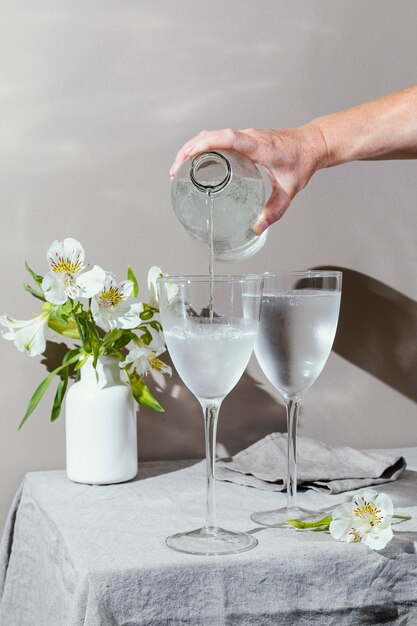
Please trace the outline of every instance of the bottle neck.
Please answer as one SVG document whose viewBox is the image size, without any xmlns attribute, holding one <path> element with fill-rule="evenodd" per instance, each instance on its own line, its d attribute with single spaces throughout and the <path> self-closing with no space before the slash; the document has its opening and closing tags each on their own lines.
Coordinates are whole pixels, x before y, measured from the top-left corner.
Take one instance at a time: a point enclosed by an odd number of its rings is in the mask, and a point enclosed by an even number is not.
<svg viewBox="0 0 417 626">
<path fill-rule="evenodd" d="M 228 185 L 232 177 L 232 168 L 230 163 L 224 155 L 214 151 L 208 151 L 195 156 L 191 163 L 190 174 L 190 180 L 199 191 L 212 195 L 220 192 Z"/>
<path fill-rule="evenodd" d="M 103 387 L 121 383 L 120 374 L 119 362 L 117 358 L 104 356 L 98 358 L 96 369 L 93 366 L 93 357 L 90 357 L 82 367 L 80 373 L 82 382 L 92 382 L 101 388 Z"/>
</svg>

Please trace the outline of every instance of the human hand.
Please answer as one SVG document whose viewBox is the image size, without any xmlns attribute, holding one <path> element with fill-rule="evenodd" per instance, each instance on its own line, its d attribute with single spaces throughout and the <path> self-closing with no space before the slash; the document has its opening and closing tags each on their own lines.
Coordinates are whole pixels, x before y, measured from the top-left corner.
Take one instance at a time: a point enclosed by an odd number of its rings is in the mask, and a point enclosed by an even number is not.
<svg viewBox="0 0 417 626">
<path fill-rule="evenodd" d="M 281 218 L 295 196 L 308 182 L 313 174 L 319 169 L 326 166 L 327 154 L 326 143 L 320 128 L 313 123 L 299 128 L 282 130 L 254 129 L 235 130 L 231 129 L 203 131 L 185 143 L 178 153 L 169 173 L 174 176 L 183 161 L 204 151 L 211 150 L 234 149 L 263 167 L 266 171 L 272 186 L 271 194 L 254 229 L 255 234 L 260 235 L 270 225 Z"/>
</svg>

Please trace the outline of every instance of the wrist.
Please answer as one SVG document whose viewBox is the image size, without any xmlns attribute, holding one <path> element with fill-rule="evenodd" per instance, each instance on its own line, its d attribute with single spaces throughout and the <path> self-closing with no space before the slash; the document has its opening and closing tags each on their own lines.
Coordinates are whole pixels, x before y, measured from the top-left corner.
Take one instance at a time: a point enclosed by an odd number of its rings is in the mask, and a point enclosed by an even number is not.
<svg viewBox="0 0 417 626">
<path fill-rule="evenodd" d="M 312 120 L 312 121 L 298 129 L 302 135 L 303 139 L 304 145 L 308 147 L 310 166 L 312 175 L 317 171 L 330 166 L 330 156 L 328 143 L 326 139 L 326 136 L 318 120 Z"/>
</svg>

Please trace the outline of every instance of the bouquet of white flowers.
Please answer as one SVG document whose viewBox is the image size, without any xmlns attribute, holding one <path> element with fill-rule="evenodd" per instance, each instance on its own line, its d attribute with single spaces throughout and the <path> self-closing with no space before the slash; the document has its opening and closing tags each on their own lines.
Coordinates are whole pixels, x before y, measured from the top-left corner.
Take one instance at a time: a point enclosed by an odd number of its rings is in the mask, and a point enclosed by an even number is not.
<svg viewBox="0 0 417 626">
<path fill-rule="evenodd" d="M 58 375 L 59 379 L 51 414 L 51 422 L 59 417 L 70 374 L 73 370 L 78 380 L 80 369 L 91 357 L 95 368 L 100 356 L 112 356 L 117 358 L 121 367 L 124 371 L 136 401 L 158 411 L 164 410 L 152 394 L 142 378 L 151 370 L 171 374 L 171 369 L 158 357 L 166 350 L 161 325 L 157 317 L 158 313 L 155 284 L 158 276 L 163 276 L 162 270 L 154 266 L 149 270 L 148 283 L 150 302 L 145 303 L 138 300 L 138 284 L 132 269 L 128 268 L 128 279 L 118 283 L 114 274 L 94 265 L 91 269 L 86 266 L 84 249 L 79 242 L 67 237 L 63 242 L 54 241 L 47 252 L 49 270 L 44 276 L 37 274 L 25 263 L 26 268 L 35 283 L 34 287 L 25 284 L 24 289 L 43 302 L 41 313 L 29 320 L 17 320 L 7 315 L 0 316 L 0 323 L 5 329 L 2 333 L 5 339 L 13 341 L 19 350 L 33 356 L 42 354 L 46 348 L 46 340 L 56 340 L 60 335 L 76 343 L 75 347 L 69 347 L 60 365 L 43 380 L 34 392 L 20 425 L 19 430 L 34 410 L 54 377 Z"/>
</svg>

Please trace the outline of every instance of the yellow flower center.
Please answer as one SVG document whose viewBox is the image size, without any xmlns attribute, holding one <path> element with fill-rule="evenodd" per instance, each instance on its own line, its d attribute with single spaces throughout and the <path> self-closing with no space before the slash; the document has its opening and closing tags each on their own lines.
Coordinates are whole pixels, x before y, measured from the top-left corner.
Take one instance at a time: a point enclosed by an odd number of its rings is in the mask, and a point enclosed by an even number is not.
<svg viewBox="0 0 417 626">
<path fill-rule="evenodd" d="M 152 369 L 158 372 L 163 372 L 165 365 L 159 358 L 155 357 L 154 357 L 149 360 Z"/>
<path fill-rule="evenodd" d="M 365 501 L 362 507 L 357 507 L 353 510 L 353 514 L 357 517 L 359 517 L 367 523 L 372 527 L 376 526 L 382 523 L 381 510 L 376 507 L 372 502 L 367 502 Z"/>
<path fill-rule="evenodd" d="M 118 288 L 113 286 L 106 290 L 101 292 L 98 298 L 100 306 L 105 307 L 115 307 L 123 301 L 123 298 Z"/>
<path fill-rule="evenodd" d="M 58 260 L 51 263 L 52 269 L 55 272 L 61 274 L 61 273 L 70 275 L 77 274 L 82 268 L 80 260 L 78 259 L 74 262 L 60 256 Z"/>
</svg>

